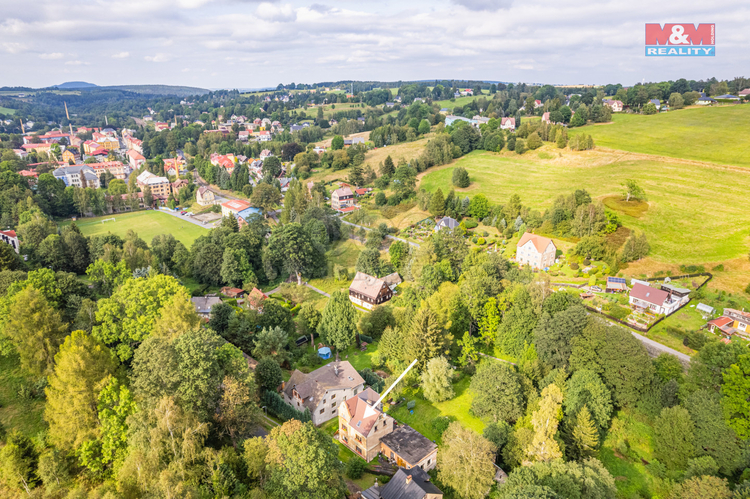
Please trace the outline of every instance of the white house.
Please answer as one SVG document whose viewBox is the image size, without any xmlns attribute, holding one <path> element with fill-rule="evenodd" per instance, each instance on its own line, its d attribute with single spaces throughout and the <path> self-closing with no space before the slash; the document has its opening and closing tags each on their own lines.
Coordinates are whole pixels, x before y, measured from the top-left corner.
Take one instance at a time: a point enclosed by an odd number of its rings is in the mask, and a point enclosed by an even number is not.
<svg viewBox="0 0 750 499">
<path fill-rule="evenodd" d="M 283 396 L 286 403 L 299 411 L 304 412 L 306 408 L 311 410 L 313 424 L 318 425 L 338 416 L 339 405 L 347 399 L 356 395 L 364 389 L 365 385 L 364 380 L 350 363 L 345 360 L 340 362 L 333 362 L 307 374 L 297 370 L 293 372 L 288 382 L 284 383 Z"/>
<path fill-rule="evenodd" d="M 525 264 L 529 265 L 533 268 L 540 269 L 550 267 L 555 261 L 557 249 L 551 239 L 526 232 L 517 243 L 516 260 L 519 264 Z"/>
<path fill-rule="evenodd" d="M 502 118 L 500 128 L 502 129 L 515 130 L 515 118 L 511 117 L 504 117 L 506 118 Z"/>
<path fill-rule="evenodd" d="M 631 308 L 643 311 L 649 311 L 657 315 L 662 314 L 668 315 L 677 310 L 682 303 L 682 299 L 678 296 L 674 296 L 669 292 L 663 289 L 657 289 L 641 283 L 635 283 L 630 291 L 629 302 Z"/>
<path fill-rule="evenodd" d="M 603 99 L 603 104 L 608 106 L 611 108 L 612 112 L 621 112 L 623 109 L 623 105 L 622 101 L 617 100 L 605 99 L 604 101 Z"/>
<path fill-rule="evenodd" d="M 12 230 L 5 230 L 0 232 L 0 240 L 10 245 L 18 255 L 19 251 L 19 243 L 16 232 Z"/>
</svg>

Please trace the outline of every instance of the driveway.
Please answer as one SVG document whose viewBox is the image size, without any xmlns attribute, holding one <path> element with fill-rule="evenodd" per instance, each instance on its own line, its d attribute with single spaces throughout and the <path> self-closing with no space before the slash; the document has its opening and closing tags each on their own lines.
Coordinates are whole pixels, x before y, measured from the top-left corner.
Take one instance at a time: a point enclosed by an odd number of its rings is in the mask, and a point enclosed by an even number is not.
<svg viewBox="0 0 750 499">
<path fill-rule="evenodd" d="M 159 210 L 160 212 L 168 214 L 185 222 L 193 224 L 202 227 L 206 229 L 210 229 L 216 227 L 221 224 L 221 218 L 215 222 L 203 224 L 200 220 L 198 220 L 193 217 L 185 215 L 181 215 L 179 211 L 175 212 L 170 210 Z"/>
<path fill-rule="evenodd" d="M 691 360 L 691 357 L 685 354 L 664 345 L 631 330 L 631 334 L 643 343 L 649 353 L 650 354 L 655 357 L 662 353 L 673 355 L 679 359 L 684 366 L 688 366 Z"/>
</svg>

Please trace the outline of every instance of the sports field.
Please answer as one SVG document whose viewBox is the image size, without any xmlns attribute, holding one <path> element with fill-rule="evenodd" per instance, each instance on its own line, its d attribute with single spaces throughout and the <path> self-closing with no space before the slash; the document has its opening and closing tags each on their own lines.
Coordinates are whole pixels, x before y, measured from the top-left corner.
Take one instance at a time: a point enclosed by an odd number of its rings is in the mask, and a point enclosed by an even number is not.
<svg viewBox="0 0 750 499">
<path fill-rule="evenodd" d="M 672 111 L 648 116 L 635 114 L 613 114 L 613 123 L 586 126 L 569 130 L 571 134 L 582 133 L 591 134 L 597 146 L 627 151 L 746 167 L 750 167 L 750 142 L 747 137 L 750 126 L 750 105 L 734 105 L 706 108 L 692 108 Z"/>
<path fill-rule="evenodd" d="M 85 236 L 105 234 L 109 232 L 124 237 L 129 229 L 134 230 L 140 238 L 150 245 L 153 237 L 162 234 L 171 234 L 189 248 L 198 236 L 207 234 L 207 229 L 162 212 L 150 210 L 92 218 L 82 218 L 75 222 Z M 102 223 L 102 220 L 115 217 L 115 221 L 109 221 Z M 64 224 L 71 223 L 67 220 Z"/>
<path fill-rule="evenodd" d="M 491 153 L 476 151 L 447 166 L 427 171 L 419 186 L 433 191 L 439 187 L 446 193 L 451 189 L 451 175 L 455 166 L 467 168 L 472 182 L 468 188 L 456 190 L 471 196 L 482 192 L 494 203 L 505 203 L 514 192 L 520 195 L 523 204 L 542 211 L 551 206 L 557 196 L 585 187 L 594 198 L 621 194 L 621 183 L 626 179 L 636 179 L 645 190 L 649 201 L 649 209 L 639 218 L 621 214 L 621 218 L 627 227 L 643 230 L 647 235 L 652 249 L 650 256 L 659 262 L 677 264 L 704 264 L 717 263 L 747 255 L 750 230 L 750 211 L 746 207 L 747 192 L 750 188 L 750 170 L 725 168 L 717 166 L 676 161 L 661 161 L 643 156 L 633 159 L 620 153 L 593 151 L 579 153 L 567 151 L 561 153 L 548 145 L 542 151 L 528 152 L 522 156 L 511 153 Z M 540 155 L 551 158 L 541 160 Z"/>
</svg>

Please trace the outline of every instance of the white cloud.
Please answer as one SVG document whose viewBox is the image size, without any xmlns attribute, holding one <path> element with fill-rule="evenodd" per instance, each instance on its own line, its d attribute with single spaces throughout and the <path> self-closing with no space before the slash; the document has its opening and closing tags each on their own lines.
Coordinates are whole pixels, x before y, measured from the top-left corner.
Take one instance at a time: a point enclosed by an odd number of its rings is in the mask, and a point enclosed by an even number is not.
<svg viewBox="0 0 750 499">
<path fill-rule="evenodd" d="M 28 47 L 24 44 L 16 42 L 6 42 L 1 45 L 5 51 L 11 54 L 17 54 L 26 51 Z"/>
<path fill-rule="evenodd" d="M 119 59 L 124 59 L 129 57 L 130 55 L 130 53 L 126 51 L 122 51 L 124 52 L 119 52 L 112 55 L 112 58 Z"/>
<path fill-rule="evenodd" d="M 56 52 L 52 53 L 44 53 L 39 55 L 40 59 L 51 60 L 55 60 L 60 59 L 64 57 L 64 54 L 59 52 Z"/>
<path fill-rule="evenodd" d="M 145 60 L 150 62 L 154 62 L 158 63 L 165 62 L 169 61 L 172 58 L 167 54 L 162 53 L 158 53 L 153 56 L 145 56 L 144 59 Z"/>
<path fill-rule="evenodd" d="M 512 4 L 513 0 L 451 0 L 454 4 L 460 5 L 472 11 L 495 11 L 501 9 L 508 9 Z"/>
<path fill-rule="evenodd" d="M 73 66 L 90 65 L 90 63 L 88 62 L 83 61 L 79 60 L 70 60 L 65 62 L 65 65 Z"/>
<path fill-rule="evenodd" d="M 256 9 L 256 14 L 260 19 L 271 22 L 290 22 L 296 20 L 296 14 L 291 4 L 277 5 L 266 2 L 262 2 Z"/>
</svg>

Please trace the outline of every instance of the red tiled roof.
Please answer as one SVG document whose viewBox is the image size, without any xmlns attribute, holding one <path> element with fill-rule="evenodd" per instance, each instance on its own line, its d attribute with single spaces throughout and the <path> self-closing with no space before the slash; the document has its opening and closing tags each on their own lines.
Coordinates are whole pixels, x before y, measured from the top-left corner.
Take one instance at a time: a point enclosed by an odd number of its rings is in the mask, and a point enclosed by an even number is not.
<svg viewBox="0 0 750 499">
<path fill-rule="evenodd" d="M 4 231 L 0 231 L 0 233 L 11 237 L 16 237 L 16 232 L 13 230 L 6 230 Z"/>
<path fill-rule="evenodd" d="M 245 201 L 239 200 L 231 200 L 221 204 L 223 205 L 220 205 L 234 211 L 241 211 L 250 207 L 251 207 L 251 204 Z"/>
<path fill-rule="evenodd" d="M 351 212 L 359 208 L 356 206 L 350 206 L 337 210 L 342 213 L 346 213 Z"/>
<path fill-rule="evenodd" d="M 526 232 L 521 238 L 517 244 L 519 248 L 526 244 L 526 243 L 531 240 L 536 249 L 538 253 L 543 253 L 552 241 L 551 239 L 541 236 Z"/>
<path fill-rule="evenodd" d="M 733 322 L 732 319 L 731 319 L 727 317 L 723 316 L 709 321 L 708 324 L 714 325 L 715 326 L 721 328 L 724 326 Z"/>
</svg>

